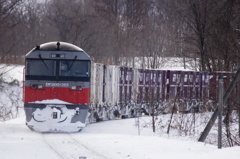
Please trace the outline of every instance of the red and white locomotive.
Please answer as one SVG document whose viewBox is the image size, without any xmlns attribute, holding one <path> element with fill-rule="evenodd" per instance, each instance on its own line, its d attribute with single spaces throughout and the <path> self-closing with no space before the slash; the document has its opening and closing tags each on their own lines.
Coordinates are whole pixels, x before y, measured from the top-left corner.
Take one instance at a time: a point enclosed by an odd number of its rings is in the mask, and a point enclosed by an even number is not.
<svg viewBox="0 0 240 159">
<path fill-rule="evenodd" d="M 217 98 L 217 79 L 218 73 L 208 73 L 192 71 L 154 70 L 131 68 L 100 64 L 93 62 L 87 53 L 75 45 L 63 42 L 49 42 L 36 47 L 26 55 L 26 62 L 24 80 L 24 107 L 26 115 L 26 123 L 29 128 L 36 131 L 45 132 L 75 132 L 81 130 L 87 123 L 104 120 L 112 119 L 119 116 L 126 117 L 133 117 L 137 115 L 142 111 L 149 114 L 153 114 L 153 112 L 167 111 L 172 108 L 172 105 L 177 105 L 178 111 L 189 111 L 197 108 L 200 112 L 204 101 L 210 101 L 214 103 Z M 232 73 L 224 73 L 228 80 L 225 81 L 231 81 Z"/>
<path fill-rule="evenodd" d="M 73 132 L 78 131 L 85 126 L 85 123 L 88 113 L 90 101 L 90 64 L 90 56 L 77 46 L 68 43 L 60 42 L 50 42 L 38 46 L 29 52 L 26 56 L 26 61 L 24 81 L 24 107 L 26 115 L 26 124 L 30 129 L 43 132 L 56 131 L 68 131 Z"/>
</svg>

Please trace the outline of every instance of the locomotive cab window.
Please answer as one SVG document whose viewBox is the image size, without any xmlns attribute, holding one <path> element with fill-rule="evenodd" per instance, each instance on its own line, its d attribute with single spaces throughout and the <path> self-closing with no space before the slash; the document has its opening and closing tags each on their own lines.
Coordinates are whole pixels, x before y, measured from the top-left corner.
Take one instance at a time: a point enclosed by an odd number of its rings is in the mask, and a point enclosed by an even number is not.
<svg viewBox="0 0 240 159">
<path fill-rule="evenodd" d="M 27 75 L 34 76 L 54 76 L 56 75 L 54 69 L 55 71 L 56 65 L 55 61 L 51 60 L 27 60 Z"/>
<path fill-rule="evenodd" d="M 76 61 L 74 60 L 70 61 L 66 60 L 64 61 L 60 61 L 59 66 L 60 66 L 59 69 L 59 76 L 64 76 L 81 77 L 89 77 L 89 62 L 87 61 Z"/>
<path fill-rule="evenodd" d="M 29 80 L 36 80 L 40 79 L 40 80 L 69 81 L 90 81 L 90 61 L 70 60 L 55 60 L 35 59 L 27 59 L 26 64 L 27 65 L 26 70 L 26 79 Z"/>
</svg>

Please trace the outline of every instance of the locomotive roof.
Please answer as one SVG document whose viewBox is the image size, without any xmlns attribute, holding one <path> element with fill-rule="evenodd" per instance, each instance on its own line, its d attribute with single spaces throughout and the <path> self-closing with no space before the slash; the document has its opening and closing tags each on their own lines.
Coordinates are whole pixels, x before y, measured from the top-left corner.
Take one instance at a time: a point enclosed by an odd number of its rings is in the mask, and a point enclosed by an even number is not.
<svg viewBox="0 0 240 159">
<path fill-rule="evenodd" d="M 29 52 L 28 53 L 26 56 L 26 58 L 39 58 L 39 57 L 41 53 L 41 58 L 54 58 L 50 56 L 52 55 L 50 54 L 57 54 L 61 53 L 66 55 L 63 56 L 66 56 L 67 59 L 74 59 L 76 55 L 76 59 L 87 60 L 91 59 L 90 58 L 89 55 L 80 48 L 77 46 L 69 43 L 63 42 L 49 42 L 37 46 Z M 69 52 L 72 52 L 70 55 Z M 60 51 L 59 52 L 59 53 L 56 52 Z"/>
<path fill-rule="evenodd" d="M 50 42 L 42 44 L 41 45 L 36 47 L 35 49 L 37 50 L 56 51 L 54 50 L 64 51 L 83 51 L 82 49 L 75 45 L 69 43 L 63 42 Z"/>
</svg>

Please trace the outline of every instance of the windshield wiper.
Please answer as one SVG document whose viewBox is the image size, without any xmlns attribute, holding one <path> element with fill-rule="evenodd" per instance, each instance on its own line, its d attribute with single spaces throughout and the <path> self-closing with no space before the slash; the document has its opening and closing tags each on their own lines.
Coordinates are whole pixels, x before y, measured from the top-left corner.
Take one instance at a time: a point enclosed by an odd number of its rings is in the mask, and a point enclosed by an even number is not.
<svg viewBox="0 0 240 159">
<path fill-rule="evenodd" d="M 77 57 L 76 55 L 68 70 L 69 71 L 70 71 L 73 65 L 77 58 Z"/>
<path fill-rule="evenodd" d="M 40 54 L 39 57 L 48 70 L 49 70 L 48 66 L 46 64 Z"/>
</svg>

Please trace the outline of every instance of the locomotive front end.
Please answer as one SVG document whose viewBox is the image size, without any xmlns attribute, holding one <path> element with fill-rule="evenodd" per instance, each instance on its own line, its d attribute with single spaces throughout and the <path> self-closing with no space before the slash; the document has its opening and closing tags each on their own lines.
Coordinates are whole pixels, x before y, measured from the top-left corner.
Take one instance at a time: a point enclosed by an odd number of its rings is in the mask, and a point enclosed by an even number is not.
<svg viewBox="0 0 240 159">
<path fill-rule="evenodd" d="M 90 99 L 90 58 L 83 50 L 76 46 L 65 42 L 50 42 L 38 46 L 29 52 L 26 56 L 24 87 L 24 108 L 26 116 L 26 124 L 30 129 L 41 132 L 76 132 L 80 130 L 84 127 L 88 113 Z"/>
</svg>

